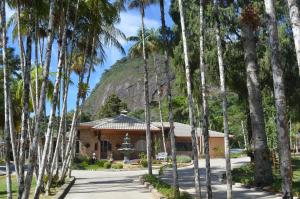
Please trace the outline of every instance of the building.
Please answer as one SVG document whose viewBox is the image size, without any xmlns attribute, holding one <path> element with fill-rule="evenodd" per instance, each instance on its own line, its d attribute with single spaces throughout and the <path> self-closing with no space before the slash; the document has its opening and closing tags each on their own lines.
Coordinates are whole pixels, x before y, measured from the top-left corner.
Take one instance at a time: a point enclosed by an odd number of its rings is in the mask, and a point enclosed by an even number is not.
<svg viewBox="0 0 300 199">
<path fill-rule="evenodd" d="M 129 116 L 122 114 L 115 117 L 88 122 L 80 123 L 77 136 L 76 145 L 76 154 L 78 155 L 91 157 L 94 152 L 97 159 L 110 159 L 119 160 L 123 159 L 123 154 L 118 151 L 122 144 L 124 138 L 127 132 L 135 149 L 135 151 L 131 156 L 131 158 L 138 158 L 138 155 L 143 152 L 146 153 L 146 126 L 145 122 Z M 185 124 L 175 122 L 174 125 L 175 126 L 174 130 L 176 142 L 177 153 L 192 156 L 192 148 L 190 130 L 190 126 Z M 216 131 L 209 131 L 210 136 L 209 140 L 210 146 L 210 153 L 211 157 L 224 157 L 224 134 Z M 155 148 L 159 152 L 163 152 L 161 123 L 157 122 L 153 122 L 150 126 L 152 137 L 153 149 Z M 165 122 L 163 124 L 165 133 L 167 152 L 170 154 L 169 123 Z M 203 138 L 198 127 L 197 132 L 201 154 L 204 150 Z"/>
</svg>

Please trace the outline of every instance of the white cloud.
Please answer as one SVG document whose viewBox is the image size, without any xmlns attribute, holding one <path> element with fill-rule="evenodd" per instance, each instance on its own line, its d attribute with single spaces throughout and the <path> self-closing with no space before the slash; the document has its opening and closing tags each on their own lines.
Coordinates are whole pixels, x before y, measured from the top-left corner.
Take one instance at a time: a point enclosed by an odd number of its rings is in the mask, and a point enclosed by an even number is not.
<svg viewBox="0 0 300 199">
<path fill-rule="evenodd" d="M 123 32 L 126 36 L 126 37 L 134 35 L 136 35 L 137 31 L 141 26 L 141 18 L 139 13 L 133 12 L 122 12 L 120 15 L 121 20 L 119 24 L 117 24 L 117 28 L 118 28 L 123 31 Z M 156 28 L 160 27 L 160 22 L 156 20 L 145 17 L 147 18 L 144 19 L 145 27 L 150 28 Z M 126 41 L 121 41 L 121 42 L 123 45 L 127 43 Z"/>
</svg>

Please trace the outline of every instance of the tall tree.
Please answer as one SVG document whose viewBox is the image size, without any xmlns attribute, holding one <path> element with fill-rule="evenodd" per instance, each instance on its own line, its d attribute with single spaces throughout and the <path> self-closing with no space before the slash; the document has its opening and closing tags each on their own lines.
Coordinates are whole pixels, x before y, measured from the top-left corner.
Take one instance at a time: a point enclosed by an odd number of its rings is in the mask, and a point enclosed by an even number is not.
<svg viewBox="0 0 300 199">
<path fill-rule="evenodd" d="M 30 22 L 27 27 L 26 34 L 27 39 L 26 40 L 26 54 L 24 54 L 25 62 L 23 63 L 22 74 L 23 79 L 22 100 L 22 125 L 21 130 L 20 149 L 20 153 L 19 162 L 20 160 L 19 169 L 20 173 L 19 174 L 19 181 L 18 179 L 19 185 L 19 198 L 20 198 L 24 190 L 24 182 L 25 162 L 25 158 L 26 148 L 28 147 L 29 143 L 28 137 L 28 133 L 31 129 L 28 129 L 29 123 L 29 116 L 30 110 L 29 112 L 30 90 L 30 81 L 31 75 L 30 77 L 31 65 L 31 46 L 32 42 L 31 38 L 32 30 L 32 26 L 31 22 Z M 32 11 L 32 4 L 29 4 L 28 7 L 29 11 Z M 32 15 L 30 12 L 29 17 L 29 19 L 32 19 Z"/>
<path fill-rule="evenodd" d="M 214 6 L 215 28 L 215 32 L 217 47 L 217 52 L 219 68 L 220 84 L 221 95 L 222 101 L 223 119 L 224 135 L 224 146 L 225 150 L 226 168 L 227 191 L 227 198 L 230 199 L 232 198 L 232 187 L 231 166 L 230 156 L 229 135 L 228 119 L 227 100 L 227 95 L 225 77 L 224 65 L 223 56 L 223 52 L 221 40 L 220 26 L 219 15 L 219 0 L 214 0 Z"/>
<path fill-rule="evenodd" d="M 149 98 L 148 71 L 148 67 L 146 50 L 145 41 L 145 27 L 144 23 L 145 11 L 145 7 L 149 5 L 149 4 L 154 2 L 151 0 L 131 0 L 129 4 L 129 8 L 132 9 L 138 8 L 140 12 L 141 18 L 141 23 L 142 43 L 142 47 L 144 66 L 144 87 L 145 107 L 145 114 L 146 132 L 147 152 L 148 172 L 148 174 L 152 175 L 152 138 L 150 128 L 150 107 Z"/>
<path fill-rule="evenodd" d="M 186 79 L 186 83 L 188 99 L 189 114 L 189 118 L 191 129 L 192 145 L 192 149 L 194 168 L 194 180 L 195 186 L 196 198 L 201 198 L 200 179 L 200 175 L 198 163 L 198 154 L 196 136 L 195 114 L 194 111 L 195 110 L 194 105 L 192 94 L 191 75 L 190 67 L 189 63 L 188 50 L 186 35 L 185 24 L 182 0 L 178 0 L 178 4 L 180 15 L 181 32 L 182 36 L 184 55 L 185 71 Z"/>
<path fill-rule="evenodd" d="M 12 199 L 12 184 L 11 179 L 10 160 L 10 125 L 9 121 L 10 117 L 9 112 L 9 99 L 10 101 L 9 92 L 10 88 L 9 81 L 9 68 L 8 70 L 7 65 L 6 52 L 7 48 L 6 27 L 6 12 L 5 7 L 6 1 L 4 0 L 0 2 L 1 10 L 1 29 L 2 33 L 1 37 L 2 43 L 2 54 L 4 82 L 4 105 L 5 119 L 4 130 L 5 138 L 6 154 L 5 158 L 6 164 L 6 179 L 7 197 L 8 199 Z"/>
<path fill-rule="evenodd" d="M 276 17 L 276 13 L 275 9 L 274 0 L 264 0 L 265 7 L 265 11 L 267 15 L 267 19 L 268 23 L 267 26 L 269 37 L 269 45 L 271 52 L 270 58 L 271 60 L 273 79 L 274 92 L 276 111 L 276 119 L 278 138 L 278 142 L 280 161 L 280 168 L 282 180 L 282 190 L 283 198 L 288 199 L 293 198 L 292 185 L 292 176 L 291 157 L 289 139 L 289 135 L 287 121 L 285 88 L 284 85 L 283 68 L 281 63 L 280 54 L 278 32 Z"/>
<path fill-rule="evenodd" d="M 167 93 L 168 113 L 168 119 L 170 128 L 169 129 L 169 133 L 171 144 L 172 164 L 173 181 L 174 197 L 177 198 L 179 197 L 179 190 L 178 175 L 177 171 L 176 152 L 175 138 L 174 131 L 174 117 L 172 103 L 171 81 L 170 67 L 169 60 L 169 55 L 168 42 L 166 30 L 165 15 L 164 8 L 165 10 L 164 1 L 165 0 L 159 0 L 160 8 L 161 26 L 163 42 L 164 60 L 164 65 L 167 81 Z"/>
<path fill-rule="evenodd" d="M 62 37 L 62 44 L 59 50 L 60 50 L 55 81 L 54 89 L 53 94 L 51 105 L 50 115 L 46 132 L 45 139 L 43 154 L 42 159 L 39 166 L 39 172 L 35 190 L 34 197 L 34 198 L 38 198 L 40 193 L 40 190 L 44 176 L 44 173 L 47 161 L 47 155 L 49 154 L 51 155 L 53 150 L 49 147 L 51 142 L 52 138 L 53 126 L 54 119 L 56 112 L 60 86 L 64 58 L 65 48 L 67 40 L 66 31 L 67 33 L 67 26 L 68 22 L 67 18 L 69 10 L 69 1 L 68 1 L 65 9 L 64 10 L 65 14 L 62 16 L 66 16 L 62 21 L 63 36 Z M 49 166 L 52 163 L 48 162 Z"/>
<path fill-rule="evenodd" d="M 288 5 L 289 9 L 289 13 L 291 24 L 292 24 L 292 28 L 294 39 L 295 48 L 299 71 L 298 71 L 300 76 L 300 12 L 299 5 L 300 7 L 299 1 L 295 0 L 287 0 Z"/>
<path fill-rule="evenodd" d="M 208 108 L 209 110 L 207 96 L 206 75 L 206 66 L 204 62 L 204 0 L 200 0 L 199 13 L 200 17 L 199 18 L 199 28 L 200 36 L 199 41 L 200 41 L 199 45 L 200 49 L 199 48 L 200 75 L 201 89 L 200 89 L 202 93 L 202 129 L 204 140 L 204 148 L 206 163 L 206 182 L 207 194 L 207 198 L 212 198 L 211 177 L 210 163 L 209 144 L 209 121 L 208 119 L 209 117 Z"/>
<path fill-rule="evenodd" d="M 262 101 L 262 97 L 260 89 L 259 72 L 259 67 L 257 63 L 256 50 L 256 41 L 255 32 L 258 27 L 259 23 L 259 19 L 258 12 L 254 6 L 250 4 L 246 5 L 242 12 L 241 18 L 242 26 L 241 32 L 242 32 L 245 63 L 246 67 L 248 98 L 249 107 L 250 111 L 251 125 L 253 136 L 253 143 L 255 163 L 255 182 L 257 186 L 261 186 L 270 185 L 273 180 L 272 175 L 272 171 L 269 150 L 267 144 L 267 138 L 265 130 L 265 122 Z"/>
<path fill-rule="evenodd" d="M 54 10 L 56 1 L 54 0 L 50 0 L 49 18 L 48 29 L 47 43 L 46 52 L 46 58 L 45 65 L 43 68 L 43 79 L 42 83 L 38 109 L 36 115 L 36 116 L 33 139 L 32 143 L 30 147 L 29 163 L 25 181 L 25 188 L 23 193 L 22 194 L 22 199 L 27 199 L 29 196 L 31 186 L 32 178 L 33 173 L 37 158 L 36 157 L 40 133 L 40 124 L 42 117 L 43 112 L 44 114 L 44 107 L 46 95 L 46 91 L 48 80 L 51 57 L 54 32 Z"/>
</svg>

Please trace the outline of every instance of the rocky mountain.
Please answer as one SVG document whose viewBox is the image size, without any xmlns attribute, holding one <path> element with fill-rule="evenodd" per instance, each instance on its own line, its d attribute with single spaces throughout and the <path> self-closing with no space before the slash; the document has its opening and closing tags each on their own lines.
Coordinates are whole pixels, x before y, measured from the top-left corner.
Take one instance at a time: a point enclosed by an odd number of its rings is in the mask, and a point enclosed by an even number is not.
<svg viewBox="0 0 300 199">
<path fill-rule="evenodd" d="M 116 62 L 110 69 L 105 71 L 102 76 L 99 83 L 95 87 L 87 99 L 83 109 L 85 113 L 90 114 L 92 118 L 95 118 L 99 111 L 101 106 L 103 105 L 107 97 L 112 94 L 116 94 L 122 101 L 126 102 L 130 111 L 134 111 L 136 110 L 143 109 L 144 105 L 144 77 L 143 58 L 130 58 L 126 57 Z M 157 93 L 155 75 L 154 59 L 151 56 L 148 60 L 149 74 L 149 86 L 150 102 L 157 102 Z M 157 56 L 156 64 L 158 65 L 159 75 L 159 80 L 160 88 L 165 94 L 165 85 L 166 81 L 165 76 L 163 70 L 163 57 Z"/>
</svg>

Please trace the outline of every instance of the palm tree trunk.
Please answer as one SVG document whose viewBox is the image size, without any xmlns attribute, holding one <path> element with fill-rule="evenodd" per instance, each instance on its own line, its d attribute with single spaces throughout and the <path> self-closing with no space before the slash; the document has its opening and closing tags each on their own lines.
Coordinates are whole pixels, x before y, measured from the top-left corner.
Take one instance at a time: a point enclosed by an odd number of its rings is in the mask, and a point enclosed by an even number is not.
<svg viewBox="0 0 300 199">
<path fill-rule="evenodd" d="M 158 99 L 159 112 L 161 125 L 162 129 L 161 128 L 162 134 L 162 138 L 164 150 L 165 153 L 167 153 L 166 146 L 165 138 L 165 134 L 163 120 L 162 114 L 161 99 L 161 93 L 160 86 L 158 82 L 158 67 L 156 63 L 156 57 L 157 56 L 153 55 L 155 71 L 156 83 L 156 87 L 157 91 Z"/>
<path fill-rule="evenodd" d="M 209 122 L 208 118 L 209 116 L 208 109 L 209 109 L 208 105 L 207 96 L 206 75 L 206 67 L 204 61 L 204 1 L 200 0 L 200 53 L 200 77 L 202 96 L 202 129 L 204 141 L 204 148 L 206 164 L 206 180 L 207 198 L 212 198 L 211 177 L 210 163 L 209 144 Z M 231 194 L 230 197 L 231 199 Z"/>
<path fill-rule="evenodd" d="M 227 198 L 230 199 L 232 198 L 232 184 L 231 167 L 230 156 L 229 135 L 228 119 L 227 112 L 227 94 L 225 82 L 224 66 L 223 61 L 223 56 L 221 40 L 220 33 L 219 10 L 218 12 L 219 6 L 219 0 L 214 0 L 215 12 L 215 21 L 216 19 L 215 26 L 215 32 L 217 44 L 218 58 L 219 67 L 220 79 L 220 84 L 222 103 L 223 115 L 224 135 L 224 146 L 225 150 L 226 168 L 227 191 Z"/>
<path fill-rule="evenodd" d="M 169 60 L 168 41 L 166 33 L 165 15 L 164 12 L 164 0 L 160 0 L 160 10 L 162 29 L 163 44 L 164 52 L 164 62 L 165 70 L 167 81 L 167 95 L 168 111 L 169 127 L 170 125 L 169 134 L 171 143 L 172 163 L 173 182 L 174 198 L 178 198 L 179 196 L 179 190 L 178 175 L 177 171 L 176 152 L 175 138 L 174 131 L 174 119 L 172 103 L 171 81 L 171 76 L 170 71 Z"/>
<path fill-rule="evenodd" d="M 295 46 L 296 51 L 296 55 L 299 69 L 299 76 L 300 74 L 300 19 L 299 2 L 296 0 L 287 0 L 288 5 L 289 9 L 289 14 L 292 27 L 293 34 Z"/>
<path fill-rule="evenodd" d="M 80 118 L 81 112 L 80 100 L 81 98 L 81 91 L 80 89 L 83 83 L 84 75 L 84 71 L 83 71 L 79 74 L 78 87 L 78 91 L 76 101 L 75 111 L 74 112 L 72 122 L 69 139 L 69 141 L 66 148 L 65 154 L 65 158 L 63 162 L 62 170 L 61 175 L 59 181 L 63 181 L 65 177 L 68 167 L 70 162 L 72 162 L 72 149 L 76 140 L 77 128 L 78 122 L 78 118 Z M 83 67 L 86 67 L 87 51 L 89 43 L 89 39 L 88 41 L 87 39 L 86 44 L 84 56 L 84 60 Z M 83 102 L 85 98 L 85 96 L 82 101 Z"/>
<path fill-rule="evenodd" d="M 53 128 L 53 124 L 56 112 L 58 99 L 58 95 L 60 86 L 62 70 L 63 66 L 64 55 L 64 51 L 66 44 L 66 27 L 67 25 L 65 20 L 64 25 L 64 29 L 63 36 L 64 41 L 61 47 L 58 64 L 57 68 L 57 72 L 55 82 L 52 100 L 52 102 L 49 120 L 47 129 L 45 137 L 45 141 L 42 159 L 39 169 L 39 174 L 37 182 L 35 191 L 34 198 L 38 198 L 39 196 L 40 191 L 40 187 L 42 183 L 44 175 L 44 173 L 47 161 L 47 155 L 52 153 L 49 151 L 49 147 L 51 140 Z"/>
<path fill-rule="evenodd" d="M 39 79 L 39 75 L 38 71 L 39 67 L 38 54 L 38 45 L 39 41 L 38 36 L 38 16 L 36 12 L 35 15 L 35 65 L 36 69 L 35 78 L 35 107 L 38 107 L 39 101 L 38 103 L 39 98 L 38 100 L 39 94 L 38 96 L 39 92 L 39 85 L 38 87 Z M 37 111 L 36 109 L 35 112 Z"/>
<path fill-rule="evenodd" d="M 23 70 L 23 83 L 22 104 L 22 123 L 21 132 L 20 149 L 20 153 L 19 162 L 20 160 L 19 169 L 20 173 L 19 178 L 19 193 L 18 197 L 21 198 L 21 196 L 24 190 L 24 176 L 25 162 L 25 158 L 26 148 L 28 147 L 29 143 L 28 137 L 28 133 L 31 129 L 28 129 L 29 121 L 29 115 L 30 93 L 30 88 L 31 80 L 30 82 L 31 68 L 31 47 L 32 43 L 31 36 L 32 29 L 31 24 L 29 24 L 27 32 L 26 50 L 25 63 Z M 32 18 L 32 16 L 30 13 L 29 17 Z"/>
<path fill-rule="evenodd" d="M 262 98 L 260 89 L 259 76 L 259 69 L 256 60 L 256 49 L 255 36 L 253 30 L 247 24 L 243 24 L 242 33 L 244 40 L 243 44 L 245 53 L 245 59 L 247 75 L 247 79 L 248 97 L 250 113 L 252 130 L 254 138 L 254 147 L 255 169 L 255 179 L 256 185 L 261 186 L 270 185 L 273 180 L 272 173 L 272 169 L 270 159 L 270 155 L 267 143 L 267 138 L 265 130 L 264 115 L 263 111 Z"/>
<path fill-rule="evenodd" d="M 53 157 L 52 162 L 49 162 L 50 166 L 50 172 L 49 170 L 50 175 L 48 176 L 48 180 L 46 188 L 47 193 L 49 193 L 50 188 L 52 179 L 52 177 L 55 165 L 55 162 L 58 157 L 59 150 L 61 139 L 62 136 L 61 136 L 63 128 L 63 123 L 65 119 L 65 117 L 66 109 L 65 111 L 67 101 L 66 101 L 68 93 L 68 85 L 66 85 L 64 89 L 63 104 L 63 110 L 62 115 L 60 121 L 59 128 L 57 136 L 56 144 L 54 153 Z M 69 5 L 67 5 L 65 21 L 63 28 L 62 44 L 60 50 L 59 62 L 59 66 L 57 67 L 62 67 L 65 56 L 67 43 L 67 33 L 66 35 L 67 29 L 67 25 L 69 10 Z M 70 73 L 67 68 L 65 67 L 67 70 L 68 76 L 67 79 L 71 78 L 69 76 Z"/>
<path fill-rule="evenodd" d="M 148 68 L 146 51 L 145 46 L 145 39 L 144 16 L 144 5 L 142 5 L 140 10 L 141 14 L 142 28 L 142 44 L 143 48 L 144 72 L 144 87 L 145 107 L 145 114 L 146 132 L 147 152 L 148 172 L 149 175 L 152 175 L 152 145 L 150 125 L 150 108 L 149 97 L 148 72 Z"/>
<path fill-rule="evenodd" d="M 10 101 L 9 92 L 10 88 L 9 81 L 9 73 L 7 64 L 6 53 L 7 46 L 6 35 L 6 21 L 5 0 L 4 0 L 0 3 L 1 9 L 1 17 L 2 35 L 2 39 L 1 37 L 2 43 L 2 59 L 3 63 L 4 83 L 4 107 L 5 117 L 4 132 L 5 138 L 6 154 L 5 158 L 6 164 L 6 185 L 7 197 L 8 199 L 12 199 L 12 184 L 11 180 L 10 159 L 10 125 L 9 121 L 10 117 L 9 112 L 10 112 L 9 107 L 9 99 Z"/>
<path fill-rule="evenodd" d="M 30 148 L 29 162 L 28 169 L 25 182 L 25 187 L 24 191 L 22 195 L 22 199 L 27 199 L 29 196 L 31 185 L 33 172 L 36 161 L 37 147 L 39 139 L 40 131 L 39 126 L 40 128 L 40 123 L 44 109 L 48 79 L 50 65 L 52 48 L 53 39 L 54 33 L 53 28 L 54 30 L 54 16 L 55 0 L 50 0 L 50 10 L 49 15 L 48 32 L 47 41 L 46 58 L 45 65 L 43 69 L 43 78 L 40 95 L 38 110 L 36 116 L 36 120 L 35 124 L 33 142 Z"/>
<path fill-rule="evenodd" d="M 25 53 L 22 39 L 21 28 L 20 16 L 21 12 L 20 0 L 17 0 L 17 16 L 18 20 L 17 21 L 18 37 L 18 41 L 20 52 L 20 59 L 21 69 L 23 70 L 25 63 Z"/>
<path fill-rule="evenodd" d="M 184 53 L 185 71 L 186 75 L 187 91 L 188 99 L 189 113 L 189 117 L 191 129 L 192 143 L 192 149 L 194 168 L 194 180 L 195 186 L 196 198 L 201 198 L 200 179 L 200 175 L 198 163 L 198 152 L 197 147 L 195 130 L 196 130 L 195 122 L 194 105 L 192 94 L 191 75 L 189 62 L 188 53 L 188 49 L 186 35 L 185 25 L 183 9 L 182 0 L 178 0 L 180 16 L 181 27 L 182 33 L 182 37 Z"/>
<path fill-rule="evenodd" d="M 271 60 L 273 77 L 274 91 L 276 111 L 277 115 L 276 119 L 278 136 L 278 144 L 280 159 L 280 166 L 282 181 L 282 186 L 283 198 L 288 199 L 293 198 L 292 185 L 292 177 L 291 156 L 289 142 L 289 136 L 287 123 L 286 106 L 286 99 L 285 95 L 283 69 L 280 60 L 280 54 L 278 34 L 277 24 L 275 11 L 274 0 L 264 0 L 265 6 L 265 11 L 267 15 L 268 19 L 268 24 L 267 26 L 269 34 L 269 44 L 271 51 Z"/>
<path fill-rule="evenodd" d="M 11 94 L 9 91 L 8 95 L 9 99 L 8 97 L 9 114 L 9 121 L 10 125 L 9 126 L 10 130 L 11 148 L 13 155 L 14 163 L 15 167 L 16 177 L 18 180 L 19 172 L 19 162 L 17 146 L 16 136 L 16 132 L 14 124 L 13 110 L 12 105 L 11 98 Z"/>
</svg>

